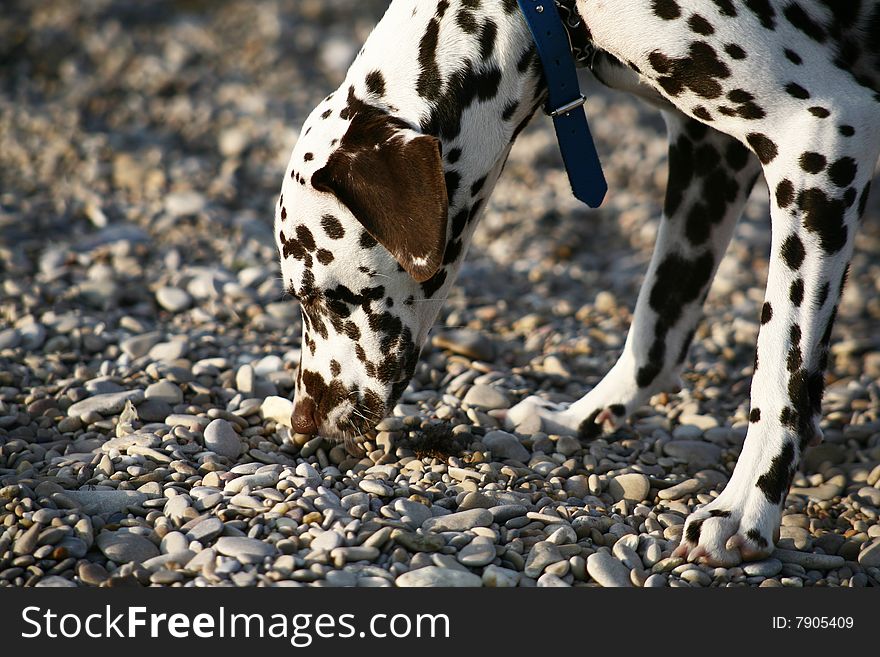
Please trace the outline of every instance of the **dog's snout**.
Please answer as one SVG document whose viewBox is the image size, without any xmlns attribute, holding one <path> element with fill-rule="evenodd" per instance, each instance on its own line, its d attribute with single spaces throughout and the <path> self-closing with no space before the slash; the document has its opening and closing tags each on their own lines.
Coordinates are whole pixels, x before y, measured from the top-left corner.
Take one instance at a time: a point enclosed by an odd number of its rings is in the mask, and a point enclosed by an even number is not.
<svg viewBox="0 0 880 657">
<path fill-rule="evenodd" d="M 317 433 L 318 428 L 315 416 L 316 412 L 316 403 L 310 398 L 300 400 L 296 401 L 291 421 L 294 431 L 301 434 L 313 435 Z"/>
</svg>

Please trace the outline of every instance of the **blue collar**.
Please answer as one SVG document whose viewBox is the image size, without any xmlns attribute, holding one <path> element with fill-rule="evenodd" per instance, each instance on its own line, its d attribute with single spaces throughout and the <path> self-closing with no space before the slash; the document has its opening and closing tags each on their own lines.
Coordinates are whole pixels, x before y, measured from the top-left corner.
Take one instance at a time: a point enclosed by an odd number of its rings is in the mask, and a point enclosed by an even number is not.
<svg viewBox="0 0 880 657">
<path fill-rule="evenodd" d="M 591 207 L 596 208 L 601 204 L 607 191 L 607 185 L 589 128 L 583 107 L 585 99 L 580 90 L 568 35 L 553 0 L 517 0 L 534 38 L 538 53 L 542 63 L 548 90 L 548 96 L 545 111 L 552 117 L 560 149 L 574 196 Z"/>
</svg>

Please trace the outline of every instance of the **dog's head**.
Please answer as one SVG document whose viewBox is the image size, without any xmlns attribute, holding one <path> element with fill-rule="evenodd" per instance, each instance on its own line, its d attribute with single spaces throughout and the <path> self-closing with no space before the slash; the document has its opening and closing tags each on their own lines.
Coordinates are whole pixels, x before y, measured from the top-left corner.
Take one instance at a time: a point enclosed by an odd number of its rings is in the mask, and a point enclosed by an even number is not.
<svg viewBox="0 0 880 657">
<path fill-rule="evenodd" d="M 446 247 L 448 203 L 439 142 L 378 107 L 360 101 L 350 89 L 344 103 L 328 98 L 308 119 L 290 161 L 276 212 L 275 233 L 281 256 L 281 268 L 286 289 L 300 300 L 303 316 L 302 356 L 297 379 L 293 428 L 298 432 L 342 438 L 357 436 L 374 427 L 396 402 L 412 377 L 423 343 L 439 309 L 440 301 L 431 299 L 445 283 L 442 267 Z"/>
</svg>

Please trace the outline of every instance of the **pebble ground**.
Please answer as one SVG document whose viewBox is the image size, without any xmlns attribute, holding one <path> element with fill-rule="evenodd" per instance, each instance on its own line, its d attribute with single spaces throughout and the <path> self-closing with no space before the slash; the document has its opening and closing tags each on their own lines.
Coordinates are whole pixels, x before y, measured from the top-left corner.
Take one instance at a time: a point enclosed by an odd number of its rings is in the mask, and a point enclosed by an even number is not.
<svg viewBox="0 0 880 657">
<path fill-rule="evenodd" d="M 557 401 L 574 400 L 599 381 L 619 353 L 655 235 L 666 174 L 662 120 L 650 110 L 587 82 L 590 116 L 611 189 L 603 210 L 590 212 L 571 199 L 548 121 L 539 117 L 519 141 L 412 383 L 397 408 L 351 455 L 340 445 L 290 432 L 289 412 L 301 330 L 297 305 L 283 296 L 271 231 L 273 204 L 288 155 L 306 113 L 336 85 L 385 4 L 383 0 L 321 0 L 152 2 L 35 0 L 14 2 L 0 14 L 0 586 L 673 586 L 880 586 L 880 300 L 880 201 L 870 204 L 838 322 L 825 408 L 825 443 L 809 451 L 786 502 L 779 547 L 771 559 L 728 569 L 696 566 L 670 557 L 688 512 L 718 494 L 732 472 L 746 432 L 748 388 L 770 246 L 766 187 L 756 190 L 708 300 L 705 320 L 690 353 L 684 392 L 656 397 L 616 434 L 587 443 L 556 435 L 507 433 L 498 420 L 503 410 L 533 391 Z"/>
</svg>

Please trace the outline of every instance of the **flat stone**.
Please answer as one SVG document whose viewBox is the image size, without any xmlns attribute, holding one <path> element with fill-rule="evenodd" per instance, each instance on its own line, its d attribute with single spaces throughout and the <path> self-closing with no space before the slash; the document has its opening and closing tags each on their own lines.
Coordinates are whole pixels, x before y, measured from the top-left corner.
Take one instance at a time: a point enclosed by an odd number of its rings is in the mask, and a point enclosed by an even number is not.
<svg viewBox="0 0 880 657">
<path fill-rule="evenodd" d="M 433 517 L 425 521 L 422 526 L 423 531 L 445 532 L 443 531 L 464 531 L 477 527 L 487 527 L 493 523 L 493 515 L 487 509 L 472 509 L 437 517 Z"/>
<path fill-rule="evenodd" d="M 293 403 L 288 399 L 278 396 L 270 396 L 265 398 L 260 407 L 260 411 L 261 417 L 265 420 L 273 420 L 278 424 L 289 428 L 292 426 L 291 419 L 293 411 Z"/>
<path fill-rule="evenodd" d="M 183 399 L 183 394 L 180 388 L 177 384 L 167 380 L 162 380 L 149 385 L 146 389 L 145 394 L 146 400 L 150 400 L 164 402 L 173 406 L 182 403 Z"/>
<path fill-rule="evenodd" d="M 220 554 L 234 558 L 247 563 L 253 563 L 261 561 L 268 556 L 274 555 L 277 551 L 274 545 L 253 538 L 224 536 L 218 539 L 214 547 Z"/>
<path fill-rule="evenodd" d="M 101 515 L 126 511 L 127 507 L 138 507 L 153 496 L 141 492 L 128 490 L 90 490 L 84 489 L 64 491 L 65 496 L 81 507 L 90 509 L 95 514 Z"/>
<path fill-rule="evenodd" d="M 179 288 L 165 286 L 159 288 L 156 292 L 156 302 L 164 309 L 174 313 L 180 312 L 189 308 L 192 302 L 192 298 L 186 291 Z"/>
<path fill-rule="evenodd" d="M 695 494 L 702 490 L 703 486 L 702 482 L 695 478 L 691 478 L 658 492 L 658 498 L 666 500 L 675 500 Z"/>
<path fill-rule="evenodd" d="M 126 338 L 119 343 L 120 349 L 133 360 L 140 358 L 147 355 L 153 346 L 162 340 L 162 333 L 158 331 L 153 331 Z"/>
<path fill-rule="evenodd" d="M 393 489 L 380 481 L 375 479 L 364 479 L 359 482 L 358 486 L 362 491 L 381 497 L 389 497 L 393 495 Z"/>
<path fill-rule="evenodd" d="M 442 333 L 433 337 L 432 343 L 436 348 L 448 350 L 474 360 L 491 362 L 495 357 L 495 346 L 490 337 L 483 333 L 469 329 L 459 329 Z"/>
<path fill-rule="evenodd" d="M 650 482 L 647 476 L 637 473 L 620 474 L 610 479 L 608 490 L 615 501 L 627 500 L 635 502 L 639 502 L 644 501 L 650 490 Z"/>
<path fill-rule="evenodd" d="M 616 559 L 609 553 L 603 550 L 600 550 L 590 555 L 587 559 L 587 572 L 593 579 L 603 587 L 632 587 L 629 569 L 622 563 Z"/>
<path fill-rule="evenodd" d="M 99 534 L 96 541 L 98 547 L 105 556 L 119 564 L 123 564 L 131 561 L 142 562 L 159 555 L 159 548 L 145 537 L 120 530 L 113 532 L 106 531 Z"/>
<path fill-rule="evenodd" d="M 151 348 L 148 355 L 151 360 L 162 362 L 171 362 L 184 357 L 189 349 L 188 345 L 185 340 L 176 339 L 165 342 L 158 343 Z"/>
<path fill-rule="evenodd" d="M 664 453 L 668 456 L 686 461 L 688 465 L 693 468 L 701 468 L 718 464 L 720 460 L 722 451 L 721 447 L 710 443 L 696 440 L 674 440 L 666 443 L 663 448 Z"/>
<path fill-rule="evenodd" d="M 391 505 L 392 509 L 398 513 L 403 517 L 409 517 L 410 523 L 413 527 L 421 527 L 425 521 L 432 517 L 431 509 L 424 504 L 403 498 L 396 498 Z"/>
<path fill-rule="evenodd" d="M 771 558 L 760 561 L 743 564 L 743 571 L 746 575 L 751 576 L 774 577 L 782 571 L 783 565 L 779 559 Z"/>
<path fill-rule="evenodd" d="M 102 415 L 111 415 L 121 412 L 127 400 L 136 405 L 140 403 L 145 399 L 143 390 L 136 389 L 113 393 L 101 394 L 89 397 L 73 404 L 69 407 L 67 413 L 69 417 L 81 417 L 89 413 L 98 413 Z"/>
<path fill-rule="evenodd" d="M 865 568 L 880 568 L 880 539 L 874 539 L 873 541 L 865 545 L 858 554 L 858 563 Z"/>
<path fill-rule="evenodd" d="M 400 587 L 481 587 L 483 583 L 481 577 L 469 572 L 448 568 L 443 568 L 432 565 L 407 572 L 397 577 L 395 581 L 395 586 Z"/>
<path fill-rule="evenodd" d="M 469 567 L 482 567 L 487 565 L 495 559 L 496 553 L 494 544 L 488 537 L 477 536 L 467 545 L 460 550 L 457 556 L 458 561 L 462 564 Z"/>
<path fill-rule="evenodd" d="M 329 530 L 324 532 L 312 540 L 309 547 L 313 550 L 323 550 L 330 551 L 344 544 L 344 537 L 338 532 L 333 530 Z"/>
<path fill-rule="evenodd" d="M 777 549 L 771 556 L 785 563 L 793 563 L 801 566 L 807 570 L 831 570 L 843 567 L 845 564 L 845 560 L 842 556 L 812 553 L 808 553 L 782 549 Z"/>
<path fill-rule="evenodd" d="M 490 431 L 483 437 L 481 441 L 492 453 L 493 458 L 497 460 L 504 460 L 509 459 L 523 463 L 527 463 L 530 457 L 528 450 L 523 446 L 517 437 L 512 434 L 502 431 Z"/>
<path fill-rule="evenodd" d="M 76 588 L 77 585 L 72 581 L 60 576 L 49 576 L 38 581 L 35 585 L 35 587 L 66 588 Z"/>
<path fill-rule="evenodd" d="M 493 386 L 482 384 L 478 384 L 471 387 L 463 398 L 463 403 L 472 407 L 478 408 L 482 410 L 496 410 L 509 408 L 510 403 L 506 395 Z"/>
<path fill-rule="evenodd" d="M 221 534 L 224 528 L 223 522 L 218 517 L 210 516 L 189 529 L 186 536 L 189 540 L 199 541 L 203 546 L 207 545 Z"/>
<path fill-rule="evenodd" d="M 563 560 L 564 557 L 557 546 L 547 541 L 542 541 L 535 544 L 531 549 L 525 564 L 524 572 L 528 577 L 537 578 L 544 570 L 548 566 Z"/>
<path fill-rule="evenodd" d="M 507 588 L 516 587 L 522 575 L 517 571 L 489 564 L 483 571 L 482 576 L 482 582 L 484 586 L 496 588 Z"/>
<path fill-rule="evenodd" d="M 792 487 L 789 492 L 790 495 L 803 495 L 815 500 L 824 501 L 830 500 L 842 494 L 846 485 L 846 476 L 841 474 L 833 476 L 826 482 L 815 487 Z"/>
<path fill-rule="evenodd" d="M 204 444 L 206 448 L 215 453 L 233 460 L 237 459 L 241 452 L 241 440 L 238 434 L 227 420 L 217 418 L 210 422 L 204 431 Z"/>
</svg>

